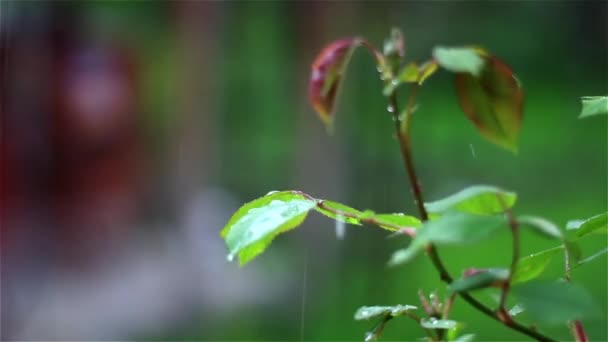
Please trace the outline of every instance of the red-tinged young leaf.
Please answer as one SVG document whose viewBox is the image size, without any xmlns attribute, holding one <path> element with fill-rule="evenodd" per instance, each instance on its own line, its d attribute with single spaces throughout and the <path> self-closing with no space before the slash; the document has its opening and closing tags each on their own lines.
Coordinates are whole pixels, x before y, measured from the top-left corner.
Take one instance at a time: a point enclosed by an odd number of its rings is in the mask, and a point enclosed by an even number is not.
<svg viewBox="0 0 608 342">
<path fill-rule="evenodd" d="M 523 101 L 524 95 L 519 83 L 510 68 L 496 57 L 482 54 L 485 64 L 478 78 L 471 73 L 456 73 L 456 90 L 461 108 L 478 129 L 484 138 L 497 145 L 516 153 L 523 112 Z"/>
<path fill-rule="evenodd" d="M 336 100 L 341 83 L 343 79 L 346 67 L 355 48 L 363 44 L 367 45 L 378 60 L 378 54 L 363 39 L 357 38 L 348 38 L 335 41 L 324 48 L 315 59 L 311 69 L 311 76 L 309 84 L 309 98 L 315 110 L 330 131 L 332 128 Z"/>
</svg>

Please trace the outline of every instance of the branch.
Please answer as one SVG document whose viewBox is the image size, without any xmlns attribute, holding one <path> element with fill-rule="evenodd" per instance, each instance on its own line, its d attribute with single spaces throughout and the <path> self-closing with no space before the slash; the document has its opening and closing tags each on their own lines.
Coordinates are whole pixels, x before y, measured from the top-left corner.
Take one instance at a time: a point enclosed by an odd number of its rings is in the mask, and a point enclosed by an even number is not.
<svg viewBox="0 0 608 342">
<path fill-rule="evenodd" d="M 416 92 L 419 85 L 416 83 L 412 86 L 402 124 L 399 115 L 397 96 L 396 89 L 389 98 L 389 107 L 391 110 L 402 157 L 404 164 L 412 190 L 414 200 L 420 214 L 422 221 L 428 221 L 428 214 L 425 208 L 421 189 L 421 185 L 417 177 L 410 148 L 409 132 L 409 121 L 415 101 Z M 543 342 L 551 342 L 555 340 L 512 320 L 508 324 L 500 319 L 498 315 L 491 309 L 480 302 L 466 292 L 460 292 L 459 295 L 468 303 L 479 311 L 510 328 L 537 340 Z M 427 253 L 439 274 L 442 281 L 449 285 L 453 279 L 443 264 L 436 250 L 434 245 L 430 244 L 426 248 Z"/>
</svg>

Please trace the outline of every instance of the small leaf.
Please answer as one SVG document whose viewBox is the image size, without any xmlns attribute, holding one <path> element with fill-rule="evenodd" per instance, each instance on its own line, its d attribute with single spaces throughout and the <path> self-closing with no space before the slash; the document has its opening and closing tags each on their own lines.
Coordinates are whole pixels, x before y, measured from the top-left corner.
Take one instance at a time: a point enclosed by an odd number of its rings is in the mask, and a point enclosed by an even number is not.
<svg viewBox="0 0 608 342">
<path fill-rule="evenodd" d="M 487 55 L 483 57 L 485 61 L 485 65 L 479 76 L 468 73 L 457 73 L 455 82 L 457 95 L 461 109 L 472 122 L 483 137 L 489 141 L 516 154 L 523 113 L 523 101 L 524 95 L 519 82 L 508 66 L 494 56 Z"/>
<path fill-rule="evenodd" d="M 531 229 L 535 232 L 545 237 L 553 239 L 561 240 L 563 239 L 563 235 L 560 229 L 556 225 L 549 221 L 543 218 L 531 216 L 523 216 L 516 219 L 522 227 Z"/>
<path fill-rule="evenodd" d="M 455 339 L 454 342 L 470 342 L 474 341 L 475 335 L 473 334 L 464 334 L 466 335 L 462 335 Z"/>
<path fill-rule="evenodd" d="M 383 90 L 383 96 L 390 96 L 394 91 L 399 86 L 404 83 L 413 83 L 417 82 L 419 77 L 419 73 L 418 68 L 416 64 L 412 62 L 404 67 L 402 69 L 396 79 L 390 80 Z"/>
<path fill-rule="evenodd" d="M 441 213 L 450 210 L 457 210 L 463 212 L 472 214 L 485 215 L 501 213 L 513 206 L 517 198 L 516 193 L 506 191 L 494 186 L 480 185 L 475 185 L 467 188 L 445 198 L 434 202 L 425 203 L 425 207 L 429 213 Z"/>
<path fill-rule="evenodd" d="M 608 233 L 608 213 L 603 213 L 584 220 L 579 220 L 569 221 L 567 224 L 567 230 L 573 230 L 575 238 L 581 238 L 589 234 L 594 233 Z"/>
<path fill-rule="evenodd" d="M 584 259 L 579 261 L 573 268 L 578 267 L 591 261 L 603 255 L 608 253 L 608 248 L 605 248 L 588 257 Z"/>
<path fill-rule="evenodd" d="M 322 200 L 319 205 L 315 208 L 318 212 L 332 219 L 355 225 L 362 225 L 359 218 L 363 213 L 363 212 L 343 204 L 337 202 L 326 200 Z M 337 216 L 335 212 L 343 213 L 349 215 L 349 216 L 342 215 L 338 214 Z M 357 216 L 356 217 L 349 217 L 350 215 Z"/>
<path fill-rule="evenodd" d="M 394 316 L 399 316 L 404 314 L 409 311 L 416 310 L 417 308 L 416 306 L 406 305 L 397 305 L 393 306 L 364 306 L 359 308 L 356 312 L 354 316 L 354 320 L 367 320 L 371 318 L 380 317 L 387 315 Z"/>
<path fill-rule="evenodd" d="M 581 98 L 582 102 L 582 110 L 579 118 L 582 118 L 595 115 L 604 114 L 608 114 L 608 96 L 586 96 Z"/>
<path fill-rule="evenodd" d="M 232 216 L 220 234 L 224 239 L 229 250 L 229 261 L 237 255 L 242 266 L 264 251 L 276 236 L 301 224 L 310 210 L 317 205 L 315 201 L 307 198 L 299 193 L 291 191 L 274 192 L 245 204 Z"/>
<path fill-rule="evenodd" d="M 412 242 L 408 248 L 400 249 L 394 252 L 391 257 L 387 265 L 391 267 L 407 263 L 415 257 L 424 249 L 424 245 L 422 244 Z"/>
<path fill-rule="evenodd" d="M 405 215 L 401 213 L 395 213 L 391 214 L 377 214 L 372 217 L 378 224 L 382 228 L 386 229 L 390 231 L 398 231 L 393 227 L 398 226 L 404 229 L 411 228 L 417 228 L 422 225 L 421 221 L 417 218 L 412 216 Z"/>
<path fill-rule="evenodd" d="M 513 286 L 512 291 L 528 314 L 538 323 L 557 324 L 577 319 L 600 317 L 601 313 L 594 300 L 585 289 L 573 283 L 544 281 L 533 281 Z"/>
<path fill-rule="evenodd" d="M 520 259 L 518 262 L 516 270 L 511 280 L 512 284 L 525 282 L 531 280 L 540 276 L 549 264 L 554 256 L 562 251 L 564 247 L 559 246 L 535 253 Z"/>
<path fill-rule="evenodd" d="M 389 266 L 396 266 L 407 262 L 413 259 L 429 243 L 440 245 L 462 245 L 471 244 L 487 238 L 496 232 L 501 229 L 508 229 L 508 225 L 504 216 L 487 216 L 474 215 L 458 212 L 449 212 L 435 220 L 425 222 L 422 228 L 419 229 L 414 239 L 407 248 L 396 251 L 392 256 L 389 262 Z"/>
<path fill-rule="evenodd" d="M 354 51 L 357 47 L 362 46 L 366 48 L 372 54 L 378 66 L 378 70 L 382 73 L 383 78 L 391 76 L 390 69 L 384 56 L 379 52 L 368 42 L 361 38 L 348 38 L 335 41 L 325 47 L 317 56 L 311 67 L 311 76 L 308 89 L 310 102 L 330 133 L 333 127 L 333 124 L 336 100 L 346 69 Z"/>
<path fill-rule="evenodd" d="M 473 290 L 499 285 L 509 278 L 509 270 L 500 268 L 493 268 L 491 269 L 484 269 L 469 276 L 465 276 L 452 282 L 448 287 L 449 291 L 454 292 L 467 292 Z"/>
<path fill-rule="evenodd" d="M 457 321 L 432 318 L 423 318 L 425 319 L 421 319 L 420 324 L 423 328 L 428 329 L 450 329 L 456 327 L 458 323 L 456 322 Z"/>
<path fill-rule="evenodd" d="M 439 65 L 449 71 L 457 73 L 468 73 L 477 77 L 480 75 L 484 66 L 485 62 L 481 54 L 483 50 L 465 47 L 463 48 L 458 48 L 436 47 L 433 51 L 433 56 Z"/>
<path fill-rule="evenodd" d="M 416 240 L 423 240 L 440 245 L 458 245 L 471 244 L 487 238 L 500 229 L 507 229 L 508 225 L 506 219 L 502 216 L 485 216 L 473 215 L 457 212 L 451 212 L 446 214 L 437 220 L 426 222 L 416 235 Z"/>
<path fill-rule="evenodd" d="M 435 60 L 431 60 L 431 61 L 426 62 L 422 65 L 420 67 L 418 71 L 419 75 L 418 84 L 422 85 L 426 80 L 430 76 L 435 73 L 438 68 L 438 64 Z"/>
<path fill-rule="evenodd" d="M 522 305 L 517 304 L 511 308 L 508 312 L 511 317 L 514 317 L 520 314 L 526 310 L 521 306 Z"/>
<path fill-rule="evenodd" d="M 325 47 L 316 58 L 311 69 L 311 78 L 309 84 L 309 97 L 312 104 L 318 115 L 329 130 L 332 129 L 336 98 L 348 63 L 356 47 L 362 43 L 362 40 L 358 38 L 348 38 L 335 41 Z"/>
</svg>

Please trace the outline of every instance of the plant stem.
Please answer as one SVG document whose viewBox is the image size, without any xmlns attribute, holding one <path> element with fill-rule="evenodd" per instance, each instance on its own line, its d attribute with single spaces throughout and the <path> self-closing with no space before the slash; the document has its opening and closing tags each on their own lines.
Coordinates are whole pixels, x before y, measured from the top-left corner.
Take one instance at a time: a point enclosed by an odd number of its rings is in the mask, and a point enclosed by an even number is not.
<svg viewBox="0 0 608 342">
<path fill-rule="evenodd" d="M 569 323 L 569 327 L 572 335 L 575 339 L 575 341 L 580 342 L 587 342 L 588 340 L 586 333 L 582 324 L 578 319 Z M 571 282 L 571 271 L 570 254 L 567 246 L 564 244 L 563 249 L 564 247 L 565 267 L 565 275 L 564 277 L 567 282 Z"/>
<path fill-rule="evenodd" d="M 410 148 L 409 131 L 409 122 L 415 100 L 418 85 L 417 83 L 412 86 L 412 90 L 409 95 L 408 102 L 403 120 L 404 120 L 403 126 L 400 122 L 396 89 L 389 98 L 389 106 L 392 110 L 393 119 L 403 161 L 413 193 L 415 203 L 418 209 L 422 221 L 428 221 L 428 214 L 424 206 L 421 185 L 417 177 Z M 550 342 L 555 340 L 512 320 L 509 322 L 502 321 L 494 311 L 477 300 L 465 291 L 458 294 L 468 303 L 479 311 L 510 328 L 537 340 L 543 342 Z M 443 264 L 433 244 L 429 244 L 426 248 L 427 255 L 429 256 L 434 266 L 439 273 L 441 280 L 447 284 L 451 283 L 453 279 Z"/>
<path fill-rule="evenodd" d="M 512 278 L 515 273 L 517 268 L 517 264 L 519 260 L 520 248 L 519 225 L 511 210 L 508 207 L 503 198 L 499 193 L 496 196 L 502 207 L 509 224 L 511 230 L 513 243 L 512 246 L 512 259 L 507 280 L 503 283 L 498 311 L 499 317 L 507 323 L 512 322 L 512 318 L 506 308 L 506 302 L 509 292 Z"/>
</svg>

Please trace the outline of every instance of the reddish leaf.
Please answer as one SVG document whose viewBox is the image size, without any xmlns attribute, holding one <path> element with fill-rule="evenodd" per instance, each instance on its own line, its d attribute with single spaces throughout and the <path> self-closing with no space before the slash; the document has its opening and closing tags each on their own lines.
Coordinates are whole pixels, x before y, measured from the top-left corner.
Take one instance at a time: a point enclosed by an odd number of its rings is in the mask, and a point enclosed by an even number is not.
<svg viewBox="0 0 608 342">
<path fill-rule="evenodd" d="M 461 108 L 481 133 L 487 140 L 513 152 L 517 152 L 518 139 L 523 113 L 523 92 L 518 81 L 513 74 L 509 67 L 497 58 L 487 54 L 482 54 L 485 64 L 479 78 L 469 73 L 457 73 L 456 78 L 456 90 Z"/>
<path fill-rule="evenodd" d="M 364 40 L 357 38 L 349 38 L 335 41 L 324 48 L 319 54 L 312 65 L 309 86 L 309 97 L 312 104 L 317 113 L 330 130 L 333 122 L 333 115 L 335 108 L 335 102 L 346 67 L 355 48 L 361 44 Z"/>
</svg>

